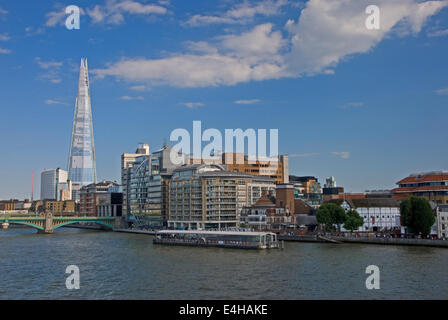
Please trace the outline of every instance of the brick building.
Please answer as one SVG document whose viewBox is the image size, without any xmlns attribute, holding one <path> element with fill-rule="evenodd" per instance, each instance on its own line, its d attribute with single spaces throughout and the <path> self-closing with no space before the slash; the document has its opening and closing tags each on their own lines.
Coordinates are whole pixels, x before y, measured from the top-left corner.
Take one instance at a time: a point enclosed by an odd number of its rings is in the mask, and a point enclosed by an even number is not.
<svg viewBox="0 0 448 320">
<path fill-rule="evenodd" d="M 422 197 L 430 201 L 433 201 L 438 204 L 448 204 L 448 171 L 434 171 L 430 172 L 413 174 L 397 182 L 398 187 L 390 191 L 397 200 L 402 200 L 408 197 L 413 196 Z"/>
</svg>

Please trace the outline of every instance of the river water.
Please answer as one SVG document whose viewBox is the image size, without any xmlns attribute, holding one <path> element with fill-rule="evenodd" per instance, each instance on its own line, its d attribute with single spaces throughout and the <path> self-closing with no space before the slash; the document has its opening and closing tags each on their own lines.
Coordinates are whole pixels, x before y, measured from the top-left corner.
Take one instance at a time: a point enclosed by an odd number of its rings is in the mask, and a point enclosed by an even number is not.
<svg viewBox="0 0 448 320">
<path fill-rule="evenodd" d="M 258 251 L 230 249 L 185 247 L 152 245 L 152 236 L 62 228 L 52 235 L 40 235 L 33 229 L 12 229 L 0 231 L 0 299 L 316 299 L 448 299 L 448 250 L 443 248 L 351 244 L 285 243 L 285 250 L 264 250 Z M 364 271 L 368 265 L 377 265 L 380 270 L 380 290 L 367 290 L 365 284 L 368 275 Z M 80 290 L 67 290 L 65 283 L 68 276 L 65 272 L 67 265 L 77 265 L 80 270 Z"/>
</svg>

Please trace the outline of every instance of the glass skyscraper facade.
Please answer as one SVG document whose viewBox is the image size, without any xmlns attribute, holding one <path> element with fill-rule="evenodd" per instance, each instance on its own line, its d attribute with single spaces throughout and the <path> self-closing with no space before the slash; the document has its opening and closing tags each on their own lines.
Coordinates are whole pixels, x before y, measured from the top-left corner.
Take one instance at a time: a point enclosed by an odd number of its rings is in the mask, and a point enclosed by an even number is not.
<svg viewBox="0 0 448 320">
<path fill-rule="evenodd" d="M 123 165 L 122 180 L 122 184 L 126 186 L 124 206 L 128 208 L 126 213 L 128 221 L 138 227 L 145 227 L 159 228 L 163 226 L 167 219 L 168 211 L 168 205 L 169 183 L 173 170 L 179 167 L 171 163 L 170 157 L 171 147 L 164 145 L 161 149 L 149 154 L 149 148 L 146 154 L 138 155 L 122 154 L 122 160 L 128 157 L 135 156 L 131 163 Z"/>
<path fill-rule="evenodd" d="M 81 187 L 92 183 L 96 183 L 96 168 L 92 118 L 88 72 L 87 59 L 81 59 L 80 72 L 78 86 L 78 92 L 76 100 L 69 159 L 68 167 L 69 179 L 73 183 L 75 192 L 76 186 Z M 75 200 L 77 198 L 75 194 Z"/>
</svg>

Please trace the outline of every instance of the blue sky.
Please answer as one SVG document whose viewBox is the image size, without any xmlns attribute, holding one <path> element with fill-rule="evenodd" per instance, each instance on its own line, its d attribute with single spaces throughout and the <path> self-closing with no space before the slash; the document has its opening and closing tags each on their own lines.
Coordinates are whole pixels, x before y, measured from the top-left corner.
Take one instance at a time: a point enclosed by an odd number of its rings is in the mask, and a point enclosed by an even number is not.
<svg viewBox="0 0 448 320">
<path fill-rule="evenodd" d="M 216 129 L 279 128 L 279 153 L 290 155 L 290 174 L 315 175 L 323 182 L 326 176 L 334 175 L 338 184 L 353 192 L 394 187 L 395 182 L 412 172 L 447 169 L 448 158 L 446 121 L 448 114 L 448 1 L 384 0 L 339 0 L 183 1 L 6 1 L 0 2 L 0 119 L 0 199 L 30 197 L 32 169 L 36 173 L 35 199 L 39 194 L 39 174 L 44 168 L 67 167 L 67 162 L 80 58 L 87 57 L 89 65 L 98 179 L 120 180 L 120 153 L 134 151 L 138 142 L 148 142 L 152 150 L 159 148 L 175 128 L 192 130 L 192 120 L 202 120 L 203 127 Z M 78 5 L 82 12 L 79 31 L 65 28 L 66 5 Z M 376 3 L 380 9 L 380 30 L 367 30 L 364 24 L 366 18 L 365 7 Z"/>
</svg>

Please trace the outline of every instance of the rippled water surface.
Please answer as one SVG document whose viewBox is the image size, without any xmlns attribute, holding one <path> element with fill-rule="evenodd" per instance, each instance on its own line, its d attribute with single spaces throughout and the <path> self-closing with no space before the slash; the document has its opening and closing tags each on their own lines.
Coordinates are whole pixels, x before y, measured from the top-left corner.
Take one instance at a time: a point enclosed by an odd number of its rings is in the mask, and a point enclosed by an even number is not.
<svg viewBox="0 0 448 320">
<path fill-rule="evenodd" d="M 34 229 L 12 229 L 0 231 L 0 299 L 448 299 L 448 250 L 440 248 L 343 244 L 287 243 L 284 250 L 252 251 L 229 249 L 159 246 L 152 245 L 152 236 L 105 232 L 88 231 L 68 228 L 51 235 L 38 235 Z M 365 286 L 365 268 L 373 263 L 381 269 L 381 290 L 367 290 Z M 80 269 L 81 290 L 67 290 L 65 286 L 66 277 L 65 270 L 68 265 L 77 265 Z"/>
</svg>

